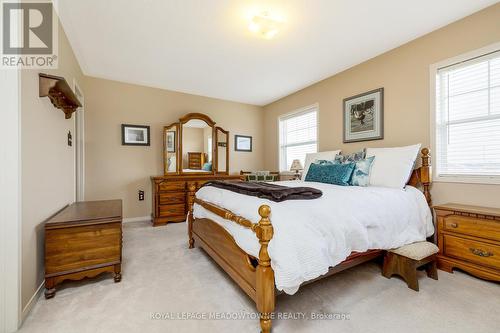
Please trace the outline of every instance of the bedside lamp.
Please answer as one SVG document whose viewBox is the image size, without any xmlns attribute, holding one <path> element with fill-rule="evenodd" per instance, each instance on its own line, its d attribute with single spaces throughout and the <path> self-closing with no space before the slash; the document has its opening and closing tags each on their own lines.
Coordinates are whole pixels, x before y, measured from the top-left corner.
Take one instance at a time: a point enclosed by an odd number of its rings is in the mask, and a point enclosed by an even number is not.
<svg viewBox="0 0 500 333">
<path fill-rule="evenodd" d="M 294 159 L 291 165 L 290 170 L 291 172 L 295 171 L 295 179 L 299 179 L 299 171 L 303 170 L 303 167 L 299 159 Z"/>
</svg>

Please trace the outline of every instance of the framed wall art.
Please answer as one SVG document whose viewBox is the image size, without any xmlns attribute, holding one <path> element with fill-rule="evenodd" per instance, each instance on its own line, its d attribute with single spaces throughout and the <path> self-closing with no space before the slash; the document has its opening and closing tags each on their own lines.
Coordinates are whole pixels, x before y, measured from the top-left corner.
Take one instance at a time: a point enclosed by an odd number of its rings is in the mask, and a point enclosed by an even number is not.
<svg viewBox="0 0 500 333">
<path fill-rule="evenodd" d="M 383 101 L 384 93 L 384 88 L 380 88 L 368 92 L 347 98 L 343 100 L 343 142 L 345 143 L 383 139 L 384 131 L 383 120 L 384 105 Z"/>
<path fill-rule="evenodd" d="M 148 146 L 150 146 L 150 127 L 148 126 L 139 125 L 121 124 L 122 132 L 122 145 Z"/>
<path fill-rule="evenodd" d="M 250 152 L 252 152 L 252 136 L 235 135 L 235 151 Z"/>
</svg>

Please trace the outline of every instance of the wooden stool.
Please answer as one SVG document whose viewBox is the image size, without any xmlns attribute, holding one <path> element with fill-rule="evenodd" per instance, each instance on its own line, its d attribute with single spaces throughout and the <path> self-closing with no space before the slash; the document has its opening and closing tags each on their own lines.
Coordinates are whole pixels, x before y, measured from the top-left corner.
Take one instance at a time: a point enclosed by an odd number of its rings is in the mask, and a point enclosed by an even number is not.
<svg viewBox="0 0 500 333">
<path fill-rule="evenodd" d="M 436 263 L 436 256 L 440 249 L 434 244 L 429 242 L 424 241 L 422 242 L 418 242 L 403 246 L 399 248 L 390 250 L 385 255 L 382 275 L 388 278 L 395 274 L 402 277 L 410 288 L 416 291 L 419 291 L 417 276 L 417 268 L 425 266 L 428 277 L 438 280 L 438 277 Z"/>
</svg>

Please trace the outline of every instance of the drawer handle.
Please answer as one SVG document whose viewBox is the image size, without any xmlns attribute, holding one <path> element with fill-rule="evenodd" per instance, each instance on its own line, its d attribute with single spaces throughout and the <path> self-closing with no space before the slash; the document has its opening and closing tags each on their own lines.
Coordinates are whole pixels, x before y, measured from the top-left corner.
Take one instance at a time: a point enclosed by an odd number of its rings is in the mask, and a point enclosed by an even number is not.
<svg viewBox="0 0 500 333">
<path fill-rule="evenodd" d="M 456 223 L 452 223 L 449 225 L 453 228 L 458 228 L 458 224 Z"/>
<path fill-rule="evenodd" d="M 474 254 L 475 255 L 482 257 L 490 257 L 494 255 L 492 252 L 483 251 L 479 249 L 471 248 L 469 248 L 470 252 Z"/>
</svg>

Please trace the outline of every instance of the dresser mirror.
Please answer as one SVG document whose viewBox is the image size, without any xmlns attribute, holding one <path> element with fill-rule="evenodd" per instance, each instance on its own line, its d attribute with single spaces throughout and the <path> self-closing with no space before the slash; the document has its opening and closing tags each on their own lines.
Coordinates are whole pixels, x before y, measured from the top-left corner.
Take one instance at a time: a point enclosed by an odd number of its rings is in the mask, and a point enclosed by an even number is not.
<svg viewBox="0 0 500 333">
<path fill-rule="evenodd" d="M 205 115 L 198 113 L 191 113 L 179 119 L 180 122 L 164 127 L 164 170 L 165 174 L 204 175 L 225 174 L 229 174 L 229 132 L 219 127 L 215 127 L 215 122 Z"/>
<path fill-rule="evenodd" d="M 202 119 L 192 119 L 182 124 L 182 172 L 185 173 L 201 172 L 206 173 L 213 173 L 213 145 L 213 136 L 214 128 Z"/>
<path fill-rule="evenodd" d="M 163 151 L 164 169 L 164 174 L 174 174 L 178 172 L 178 160 L 177 155 L 178 149 L 179 125 L 176 123 L 169 126 L 164 127 L 163 143 L 164 147 Z"/>
<path fill-rule="evenodd" d="M 228 173 L 229 147 L 228 143 L 229 141 L 229 132 L 224 130 L 220 127 L 216 127 L 216 142 L 217 160 L 215 164 L 216 166 L 216 173 Z"/>
</svg>

